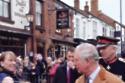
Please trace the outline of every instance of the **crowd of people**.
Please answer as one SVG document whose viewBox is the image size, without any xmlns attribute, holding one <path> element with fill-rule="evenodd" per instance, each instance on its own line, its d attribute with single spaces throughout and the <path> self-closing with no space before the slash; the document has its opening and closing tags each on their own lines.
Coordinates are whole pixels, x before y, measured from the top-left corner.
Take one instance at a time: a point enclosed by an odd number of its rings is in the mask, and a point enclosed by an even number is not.
<svg viewBox="0 0 125 83">
<path fill-rule="evenodd" d="M 32 61 L 30 56 L 25 56 L 23 59 L 21 56 L 17 56 L 14 52 L 10 51 L 5 51 L 0 54 L 0 83 L 125 83 L 125 60 L 122 58 L 117 56 L 117 43 L 119 40 L 111 38 L 99 36 L 97 38 L 97 44 L 96 44 L 92 42 L 84 42 L 73 48 L 69 48 L 66 53 L 66 56 L 64 57 L 59 57 L 54 60 L 50 57 L 49 56 L 45 58 L 40 54 L 36 54 L 33 58 L 35 59 L 35 62 Z"/>
<path fill-rule="evenodd" d="M 44 60 L 40 58 L 41 56 L 37 55 L 39 56 L 35 57 L 37 59 L 37 63 L 35 63 L 31 62 L 28 56 L 24 57 L 24 59 L 23 59 L 19 56 L 17 57 L 14 52 L 10 51 L 4 51 L 6 52 L 2 52 L 0 56 L 0 83 L 40 83 L 41 79 L 39 82 L 39 78 L 40 79 L 42 74 L 45 70 L 45 64 Z"/>
</svg>

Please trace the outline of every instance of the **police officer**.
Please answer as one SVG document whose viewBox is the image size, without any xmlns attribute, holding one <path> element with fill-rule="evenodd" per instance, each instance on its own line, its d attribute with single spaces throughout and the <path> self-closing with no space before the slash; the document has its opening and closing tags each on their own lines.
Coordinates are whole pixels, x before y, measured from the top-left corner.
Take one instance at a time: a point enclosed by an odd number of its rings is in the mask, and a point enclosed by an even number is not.
<svg viewBox="0 0 125 83">
<path fill-rule="evenodd" d="M 125 80 L 125 60 L 123 58 L 119 57 L 118 58 L 116 51 L 117 53 L 117 42 L 120 40 L 108 37 L 101 36 L 97 36 L 97 44 L 98 42 L 97 47 L 99 51 L 100 55 L 102 58 L 100 58 L 99 63 L 104 66 L 107 70 L 114 74 L 118 75 L 124 82 Z"/>
</svg>

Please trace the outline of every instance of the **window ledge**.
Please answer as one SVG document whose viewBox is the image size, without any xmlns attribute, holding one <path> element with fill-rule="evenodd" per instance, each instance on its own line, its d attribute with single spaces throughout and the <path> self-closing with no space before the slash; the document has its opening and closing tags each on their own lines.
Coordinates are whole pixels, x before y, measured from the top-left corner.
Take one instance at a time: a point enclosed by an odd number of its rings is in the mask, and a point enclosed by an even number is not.
<svg viewBox="0 0 125 83">
<path fill-rule="evenodd" d="M 41 26 L 36 26 L 36 30 L 40 30 L 40 32 L 45 32 L 45 29 Z"/>
<path fill-rule="evenodd" d="M 13 22 L 11 19 L 4 17 L 0 16 L 0 21 L 7 22 L 7 23 L 14 24 L 14 20 Z"/>
</svg>

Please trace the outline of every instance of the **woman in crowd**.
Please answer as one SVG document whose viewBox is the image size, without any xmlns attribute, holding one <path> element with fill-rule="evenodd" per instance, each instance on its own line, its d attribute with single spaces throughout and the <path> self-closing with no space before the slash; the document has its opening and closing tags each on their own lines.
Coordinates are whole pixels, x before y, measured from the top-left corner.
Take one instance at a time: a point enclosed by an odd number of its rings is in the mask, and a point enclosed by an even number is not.
<svg viewBox="0 0 125 83">
<path fill-rule="evenodd" d="M 7 83 L 18 83 L 19 80 L 18 79 L 16 76 L 16 55 L 11 51 L 4 51 L 6 52 L 2 52 L 0 58 L 0 83 L 2 83 L 6 80 L 11 80 Z"/>
</svg>

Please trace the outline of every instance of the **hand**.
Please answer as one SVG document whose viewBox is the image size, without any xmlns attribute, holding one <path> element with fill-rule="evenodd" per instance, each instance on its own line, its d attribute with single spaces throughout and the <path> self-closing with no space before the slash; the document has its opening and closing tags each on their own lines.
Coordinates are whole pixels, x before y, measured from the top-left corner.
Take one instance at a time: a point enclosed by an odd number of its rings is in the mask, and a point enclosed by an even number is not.
<svg viewBox="0 0 125 83">
<path fill-rule="evenodd" d="M 75 66 L 73 62 L 72 61 L 68 61 L 67 64 L 67 66 L 73 69 L 75 68 Z"/>
</svg>

